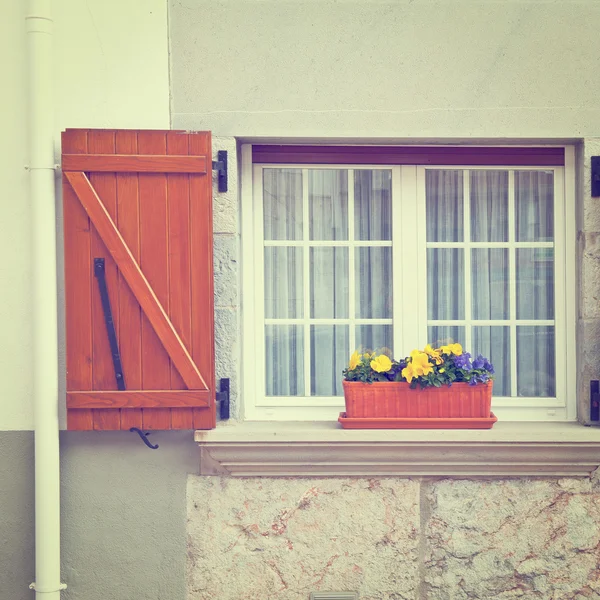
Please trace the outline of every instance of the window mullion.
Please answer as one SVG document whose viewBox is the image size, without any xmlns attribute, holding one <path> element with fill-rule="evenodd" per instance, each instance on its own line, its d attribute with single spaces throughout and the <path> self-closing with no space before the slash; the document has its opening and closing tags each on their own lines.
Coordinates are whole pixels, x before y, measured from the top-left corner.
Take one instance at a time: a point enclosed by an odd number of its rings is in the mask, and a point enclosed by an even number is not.
<svg viewBox="0 0 600 600">
<path fill-rule="evenodd" d="M 400 315 L 404 347 L 402 353 L 406 354 L 416 347 L 424 346 L 427 335 L 427 273 L 425 207 L 425 171 L 423 167 L 401 166 L 401 175 L 400 202 L 402 212 L 400 254 L 398 261 L 398 276 L 402 278 L 402 311 Z"/>
<path fill-rule="evenodd" d="M 392 169 L 392 292 L 393 303 L 392 307 L 393 329 L 393 353 L 395 357 L 402 356 L 407 352 L 406 347 L 407 341 L 404 336 L 404 325 L 402 320 L 405 306 L 403 294 L 406 287 L 406 283 L 403 278 L 402 260 L 403 220 L 404 213 L 402 204 L 403 194 L 402 188 L 403 174 L 399 166 Z"/>
<path fill-rule="evenodd" d="M 302 202 L 303 212 L 303 252 L 304 308 L 303 312 L 304 322 L 304 385 L 305 391 L 304 395 L 308 398 L 311 394 L 311 364 L 310 323 L 310 257 L 310 248 L 307 243 L 310 237 L 309 206 L 308 169 L 302 169 L 302 190 L 303 198 Z"/>
<path fill-rule="evenodd" d="M 514 243 L 516 238 L 515 189 L 515 179 L 514 170 L 509 170 L 508 193 L 509 243 L 509 282 L 510 304 L 510 381 L 511 397 L 517 397 L 517 358 L 516 315 L 517 298 L 516 283 L 516 251 Z"/>
<path fill-rule="evenodd" d="M 355 265 L 355 252 L 354 239 L 355 235 L 354 208 L 354 169 L 348 169 L 348 203 L 347 207 L 348 213 L 348 267 L 349 271 L 348 276 L 349 310 L 349 354 L 355 349 L 356 345 L 355 325 L 356 313 L 356 283 L 355 276 L 356 272 Z"/>
<path fill-rule="evenodd" d="M 465 341 L 465 347 L 472 352 L 472 329 L 471 324 L 472 312 L 471 301 L 472 303 L 471 274 L 471 254 L 470 211 L 470 171 L 464 169 L 463 174 L 463 211 L 464 221 L 463 225 L 464 257 L 464 279 L 465 291 L 464 295 Z"/>
</svg>

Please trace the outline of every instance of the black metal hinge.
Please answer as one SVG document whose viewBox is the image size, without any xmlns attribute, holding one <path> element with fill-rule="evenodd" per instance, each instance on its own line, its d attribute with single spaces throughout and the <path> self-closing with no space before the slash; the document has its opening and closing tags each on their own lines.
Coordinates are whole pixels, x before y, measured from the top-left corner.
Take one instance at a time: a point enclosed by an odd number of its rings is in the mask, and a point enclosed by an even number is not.
<svg viewBox="0 0 600 600">
<path fill-rule="evenodd" d="M 600 156 L 592 156 L 591 159 L 591 197 L 600 197 Z"/>
<path fill-rule="evenodd" d="M 227 151 L 217 151 L 217 161 L 212 161 L 212 169 L 217 171 L 218 177 L 218 192 L 226 192 L 228 189 L 228 181 L 227 158 Z"/>
<path fill-rule="evenodd" d="M 600 384 L 599 380 L 590 380 L 590 421 L 600 421 Z"/>
<path fill-rule="evenodd" d="M 216 401 L 218 405 L 218 409 L 219 415 L 221 420 L 226 420 L 230 418 L 230 382 L 229 378 L 221 378 L 220 381 L 220 391 L 216 393 Z"/>
</svg>

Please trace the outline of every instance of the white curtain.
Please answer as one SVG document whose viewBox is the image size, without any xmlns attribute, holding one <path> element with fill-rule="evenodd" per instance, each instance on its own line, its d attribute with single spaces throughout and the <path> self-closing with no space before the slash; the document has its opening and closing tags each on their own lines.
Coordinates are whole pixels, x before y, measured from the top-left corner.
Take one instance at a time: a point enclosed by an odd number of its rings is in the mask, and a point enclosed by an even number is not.
<svg viewBox="0 0 600 600">
<path fill-rule="evenodd" d="M 356 347 L 392 347 L 392 325 L 356 325 L 354 339 L 350 341 L 350 328 L 347 322 L 335 323 L 337 319 L 379 319 L 392 317 L 392 247 L 351 247 L 350 240 L 391 240 L 391 172 L 387 170 L 356 170 L 352 179 L 346 169 L 311 169 L 303 181 L 301 170 L 279 169 L 265 169 L 263 184 L 265 241 L 305 241 L 304 247 L 265 246 L 265 318 L 281 320 L 281 324 L 270 322 L 265 329 L 266 351 L 266 395 L 284 396 L 303 395 L 329 396 L 342 394 L 340 373 L 347 363 L 350 350 Z M 349 185 L 353 185 L 355 231 L 349 231 Z M 334 320 L 330 323 L 284 324 L 289 319 L 307 319 Z M 303 223 L 303 185 L 308 187 L 308 223 Z M 310 357 L 304 356 L 305 336 L 309 334 Z M 354 253 L 354 278 L 350 273 L 350 252 Z M 309 281 L 304 281 L 304 261 L 308 261 Z M 350 314 L 350 293 L 354 294 L 355 312 Z M 304 294 L 308 296 L 308 315 L 304 314 Z M 306 389 L 305 369 L 309 371 L 310 389 Z M 293 219 L 294 226 L 286 224 L 287 219 Z M 335 246 L 327 245 L 331 241 L 341 243 Z"/>
<path fill-rule="evenodd" d="M 551 396 L 555 395 L 554 326 L 517 323 L 512 335 L 516 335 L 517 373 L 511 373 L 511 329 L 507 324 L 477 325 L 476 320 L 554 320 L 553 247 L 515 248 L 516 278 L 516 315 L 510 315 L 510 251 L 508 247 L 484 248 L 427 248 L 428 320 L 465 320 L 465 293 L 471 295 L 471 352 L 489 357 L 496 369 L 495 395 L 511 395 L 511 376 L 516 378 L 517 396 Z M 507 242 L 511 241 L 548 242 L 553 241 L 553 188 L 552 173 L 540 171 L 516 171 L 514 179 L 515 217 L 515 231 L 509 232 L 509 171 L 489 170 L 474 170 L 470 172 L 451 170 L 428 170 L 426 174 L 427 242 L 463 242 L 465 234 L 464 219 L 465 202 L 469 202 L 470 242 Z M 465 326 L 429 326 L 429 339 L 434 343 L 453 341 L 465 343 Z M 466 290 L 465 253 L 470 252 L 470 289 Z M 463 179 L 469 177 L 470 198 L 463 198 Z"/>
<path fill-rule="evenodd" d="M 392 349 L 392 324 L 369 324 L 368 319 L 391 319 L 392 315 L 392 247 L 380 244 L 392 239 L 391 170 L 355 170 L 352 177 L 347 169 L 310 169 L 305 177 L 302 169 L 265 169 L 263 183 L 264 207 L 265 326 L 266 386 L 268 396 L 342 395 L 340 373 L 347 364 L 349 352 L 357 347 Z M 514 192 L 510 195 L 508 170 L 431 169 L 426 171 L 426 221 L 427 243 L 457 243 L 457 247 L 428 247 L 427 254 L 428 319 L 450 322 L 442 326 L 431 325 L 428 329 L 429 342 L 466 341 L 466 326 L 470 327 L 471 353 L 488 356 L 496 367 L 495 395 L 511 395 L 516 381 L 516 394 L 522 396 L 553 396 L 555 392 L 554 370 L 555 366 L 554 326 L 546 323 L 536 325 L 535 320 L 554 320 L 554 282 L 553 229 L 553 175 L 543 171 L 514 171 Z M 354 193 L 354 230 L 350 232 L 349 185 Z M 510 232 L 509 198 L 514 198 L 514 227 Z M 510 315 L 511 284 L 516 298 L 516 315 Z M 511 346 L 516 345 L 516 373 L 511 372 Z M 354 340 L 347 319 L 368 320 L 355 326 Z M 470 252 L 470 286 L 467 290 L 466 252 Z M 529 242 L 533 247 L 507 247 L 514 242 Z M 465 214 L 469 215 L 469 240 L 465 240 Z M 471 302 L 471 315 L 465 315 L 467 293 Z M 479 247 L 465 248 L 464 241 L 478 242 Z M 511 251 L 514 255 L 515 274 L 510 274 Z M 506 247 L 486 247 L 486 243 L 506 243 Z M 468 181 L 469 197 L 464 199 L 465 177 Z M 470 323 L 451 323 L 470 317 Z M 494 324 L 480 324 L 476 321 L 499 321 Z M 352 295 L 355 312 L 350 312 Z M 352 240 L 362 243 L 354 248 Z M 510 319 L 518 319 L 511 328 Z"/>
</svg>

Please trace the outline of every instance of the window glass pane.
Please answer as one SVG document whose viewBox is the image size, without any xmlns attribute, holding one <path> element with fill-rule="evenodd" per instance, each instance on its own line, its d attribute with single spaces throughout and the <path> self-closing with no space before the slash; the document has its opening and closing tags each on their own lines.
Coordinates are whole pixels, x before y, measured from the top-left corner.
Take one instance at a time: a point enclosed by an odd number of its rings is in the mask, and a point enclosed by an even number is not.
<svg viewBox="0 0 600 600">
<path fill-rule="evenodd" d="M 464 346 L 465 342 L 465 328 L 462 326 L 428 326 L 428 342 L 434 347 L 439 347 L 443 345 L 447 345 L 453 343 L 459 343 Z"/>
<path fill-rule="evenodd" d="M 471 240 L 478 242 L 495 242 L 508 241 L 508 171 L 492 171 L 472 170 L 470 176 Z"/>
<path fill-rule="evenodd" d="M 428 319 L 437 320 L 464 319 L 464 249 L 444 248 L 428 248 L 427 253 L 427 282 L 428 304 Z"/>
<path fill-rule="evenodd" d="M 266 392 L 267 396 L 304 396 L 304 331 L 302 326 L 292 325 L 265 325 L 266 350 L 265 354 Z"/>
<path fill-rule="evenodd" d="M 553 241 L 554 220 L 553 210 L 554 208 L 553 171 L 515 171 L 516 231 L 516 241 Z"/>
<path fill-rule="evenodd" d="M 393 309 L 392 302 L 392 247 L 363 247 L 355 249 L 355 274 L 356 318 L 391 318 Z"/>
<path fill-rule="evenodd" d="M 519 396 L 536 397 L 555 397 L 556 393 L 555 385 L 555 339 L 554 326 L 517 326 L 517 392 Z"/>
<path fill-rule="evenodd" d="M 426 170 L 426 226 L 428 242 L 442 242 L 463 241 L 464 233 L 463 200 L 463 172 L 459 170 Z"/>
<path fill-rule="evenodd" d="M 309 170 L 309 189 L 310 240 L 348 240 L 348 174 L 347 170 Z"/>
<path fill-rule="evenodd" d="M 303 318 L 303 249 L 295 247 L 266 247 L 264 265 L 265 299 L 265 318 Z"/>
<path fill-rule="evenodd" d="M 349 353 L 349 327 L 345 325 L 312 325 L 310 329 L 311 333 L 311 395 L 322 396 L 338 396 L 343 395 L 341 371 L 347 366 Z"/>
<path fill-rule="evenodd" d="M 494 367 L 495 373 L 493 387 L 493 396 L 511 396 L 511 368 L 510 345 L 510 328 L 503 326 L 496 327 L 478 326 L 472 328 L 472 346 L 471 353 L 474 358 L 480 354 L 489 359 Z"/>
<path fill-rule="evenodd" d="M 393 357 L 393 329 L 392 325 L 358 325 L 356 328 L 356 340 L 353 348 L 360 349 L 358 348 L 373 350 L 377 349 Z"/>
<path fill-rule="evenodd" d="M 355 225 L 355 240 L 391 240 L 392 223 L 391 186 L 391 170 L 361 170 L 354 170 L 354 203 Z"/>
<path fill-rule="evenodd" d="M 349 279 L 348 248 L 314 247 L 310 249 L 310 305 L 312 318 L 349 318 Z"/>
<path fill-rule="evenodd" d="M 509 319 L 509 258 L 508 249 L 501 248 L 491 249 L 478 249 L 471 250 L 471 275 L 472 319 L 488 320 Z"/>
<path fill-rule="evenodd" d="M 517 293 L 517 319 L 554 319 L 554 263 L 553 248 L 517 248 L 516 253 Z"/>
<path fill-rule="evenodd" d="M 302 169 L 263 169 L 263 184 L 264 240 L 299 240 L 303 238 L 302 221 L 303 212 L 302 207 Z"/>
</svg>

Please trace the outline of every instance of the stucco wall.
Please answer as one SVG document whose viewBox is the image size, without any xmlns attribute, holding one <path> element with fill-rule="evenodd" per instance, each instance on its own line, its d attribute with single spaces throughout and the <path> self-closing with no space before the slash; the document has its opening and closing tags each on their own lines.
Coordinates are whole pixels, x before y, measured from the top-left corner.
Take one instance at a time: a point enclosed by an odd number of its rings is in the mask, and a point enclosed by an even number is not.
<svg viewBox="0 0 600 600">
<path fill-rule="evenodd" d="M 232 149 L 235 139 L 315 139 L 368 141 L 459 141 L 586 140 L 577 146 L 578 318 L 578 392 L 582 416 L 587 406 L 588 381 L 600 372 L 600 315 L 595 305 L 600 294 L 599 259 L 600 212 L 589 192 L 589 156 L 599 154 L 600 112 L 596 100 L 600 86 L 586 74 L 600 48 L 593 24 L 600 19 L 600 5 L 594 2 L 514 1 L 283 2 L 231 0 L 220 3 L 170 0 L 172 119 L 173 127 L 209 129 L 216 135 L 214 149 Z M 600 490 L 588 480 L 543 480 L 251 479 L 188 477 L 188 591 L 190 600 L 307 599 L 311 590 L 357 590 L 365 600 L 545 599 L 568 600 L 600 597 L 597 557 L 600 550 Z M 225 291 L 226 307 L 217 295 L 216 338 L 219 375 L 239 381 L 240 291 L 230 287 L 240 274 L 238 206 L 231 198 L 214 195 L 220 224 L 215 245 L 215 288 Z M 230 165 L 235 168 L 238 156 L 230 155 Z"/>
<path fill-rule="evenodd" d="M 34 594 L 28 587 L 35 577 L 34 514 L 34 475 L 32 467 L 34 458 L 33 437 L 32 432 L 0 432 L 0 600 L 32 600 Z"/>
<path fill-rule="evenodd" d="M 169 128 L 169 83 L 167 27 L 167 6 L 163 0 L 96 1 L 83 3 L 76 0 L 55 0 L 51 3 L 54 20 L 54 54 L 53 59 L 54 107 L 48 109 L 54 113 L 56 162 L 60 162 L 60 132 L 68 127 Z M 4 257 L 0 265 L 0 338 L 2 342 L 0 353 L 0 431 L 33 429 L 31 381 L 32 333 L 30 326 L 32 282 L 30 214 L 26 165 L 28 160 L 27 79 L 27 55 L 25 17 L 28 12 L 28 3 L 21 0 L 9 0 L 0 4 L 0 57 L 2 88 L 0 126 L 3 133 L 0 148 L 0 176 L 4 185 L 0 201 L 0 253 Z M 61 312 L 59 326 L 60 358 L 64 360 L 64 320 Z M 59 234 L 59 278 L 62 270 L 62 239 Z M 59 285 L 59 302 L 64 298 Z M 60 203 L 57 209 L 60 218 Z"/>
<path fill-rule="evenodd" d="M 600 574 L 598 564 L 600 548 L 600 486 L 589 480 L 500 480 L 496 481 L 376 479 L 225 479 L 190 476 L 188 484 L 189 549 L 188 562 L 188 600 L 307 600 L 311 591 L 359 591 L 361 600 L 506 600 L 517 598 L 529 600 L 581 600 L 600 597 Z"/>
<path fill-rule="evenodd" d="M 63 556 L 63 579 L 70 585 L 63 598 L 124 600 L 131 597 L 184 600 L 185 530 L 185 476 L 194 470 L 195 449 L 190 435 L 162 435 L 160 451 L 149 451 L 133 433 L 118 437 L 65 433 L 61 441 L 62 458 Z M 24 0 L 0 1 L 0 71 L 2 94 L 0 101 L 0 178 L 3 186 L 0 201 L 0 377 L 0 600 L 31 600 L 35 594 L 28 587 L 35 577 L 34 542 L 33 432 L 33 417 L 31 391 L 32 348 L 31 313 L 31 240 L 27 166 L 28 154 L 26 15 L 29 3 Z M 167 6 L 164 0 L 91 1 L 51 0 L 54 22 L 54 49 L 53 64 L 54 104 L 47 107 L 54 116 L 55 142 L 58 164 L 60 132 L 67 127 L 169 128 L 169 95 Z M 60 358 L 64 360 L 64 318 L 59 314 Z M 59 278 L 61 269 L 62 240 L 59 235 Z M 59 282 L 59 301 L 62 306 L 62 286 Z M 56 211 L 60 227 L 60 198 Z M 64 361 L 59 371 L 64 379 Z"/>
<path fill-rule="evenodd" d="M 206 0 L 170 0 L 172 120 L 174 126 L 213 130 L 217 135 L 303 137 L 470 138 L 584 137 L 599 134 L 599 80 L 592 75 L 595 57 L 600 54 L 600 39 L 596 32 L 600 16 L 600 4 L 594 0 L 373 0 L 367 1 L 345 0 L 227 0 L 217 3 Z"/>
<path fill-rule="evenodd" d="M 185 572 L 186 558 L 186 480 L 189 473 L 197 472 L 198 454 L 189 432 L 164 432 L 152 434 L 151 441 L 160 445 L 157 450 L 148 449 L 135 433 L 124 432 L 62 432 L 61 437 L 62 502 L 61 509 L 63 550 L 62 555 L 62 577 L 69 587 L 63 594 L 63 600 L 184 600 L 186 596 Z"/>
</svg>

